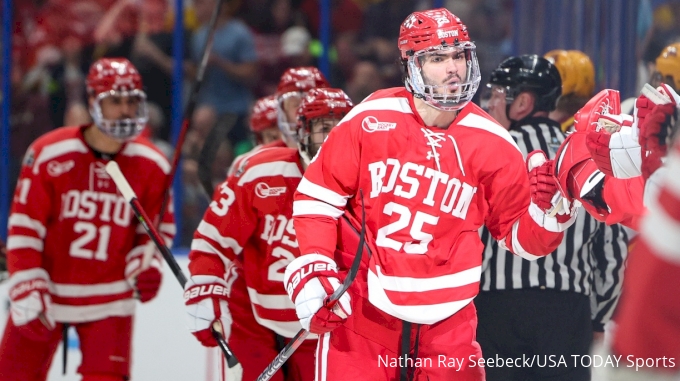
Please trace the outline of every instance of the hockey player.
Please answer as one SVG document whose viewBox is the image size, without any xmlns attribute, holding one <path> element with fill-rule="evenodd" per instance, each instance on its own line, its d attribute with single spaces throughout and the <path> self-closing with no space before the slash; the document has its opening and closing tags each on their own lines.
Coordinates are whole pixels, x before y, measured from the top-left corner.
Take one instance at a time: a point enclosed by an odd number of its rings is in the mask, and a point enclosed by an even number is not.
<svg viewBox="0 0 680 381">
<path fill-rule="evenodd" d="M 589 354 L 594 333 L 603 333 L 605 324 L 611 317 L 620 294 L 627 243 L 626 236 L 620 226 L 609 227 L 585 213 L 580 213 L 573 225 L 568 228 L 560 246 L 550 255 L 532 262 L 522 260 L 497 245 L 485 228 L 481 237 L 485 244 L 480 292 L 475 301 L 479 315 L 478 340 L 486 358 L 515 358 L 524 356 L 584 356 Z M 565 138 L 558 123 L 547 116 L 556 106 L 561 89 L 570 88 L 561 82 L 557 67 L 544 58 L 532 54 L 505 59 L 491 75 L 492 98 L 489 103 L 489 113 L 506 127 L 524 155 L 536 149 L 543 149 L 551 159 L 555 157 L 557 148 Z M 487 381 L 540 380 L 590 380 L 590 367 L 574 366 L 572 362 L 560 367 L 487 367 Z M 591 298 L 595 303 L 591 312 Z"/>
<path fill-rule="evenodd" d="M 269 96 L 258 99 L 253 106 L 250 117 L 249 127 L 255 138 L 256 144 L 252 150 L 236 157 L 230 166 L 227 175 L 231 175 L 235 169 L 240 168 L 242 163 L 253 154 L 263 148 L 282 147 L 288 146 L 282 141 L 281 131 L 278 126 L 278 102 L 276 96 Z"/>
<path fill-rule="evenodd" d="M 284 281 L 302 326 L 320 336 L 316 362 L 318 380 L 426 380 L 484 380 L 484 370 L 477 361 L 483 356 L 475 337 L 477 317 L 472 301 L 478 292 L 482 257 L 478 229 L 485 224 L 493 237 L 515 254 L 531 260 L 554 251 L 573 217 L 565 214 L 551 217 L 546 214 L 558 186 L 548 174 L 550 161 L 528 173 L 522 154 L 507 131 L 470 101 L 478 88 L 480 74 L 474 46 L 462 21 L 444 8 L 413 13 L 403 22 L 398 39 L 407 87 L 379 90 L 355 107 L 333 131 L 303 176 L 295 196 L 294 218 L 301 256 L 287 266 Z M 326 298 L 341 285 L 342 275 L 356 255 L 357 235 L 337 222 L 344 213 L 358 232 L 365 223 L 368 248 L 355 281 L 331 311 L 325 304 Z M 366 221 L 360 220 L 365 204 Z"/>
<path fill-rule="evenodd" d="M 293 222 L 293 195 L 311 158 L 316 154 L 326 135 L 353 106 L 346 94 L 338 89 L 310 89 L 300 106 L 298 112 L 298 149 L 284 148 L 264 149 L 252 155 L 242 167 L 217 188 L 213 200 L 195 234 L 189 255 L 191 276 L 185 288 L 185 299 L 190 330 L 204 346 L 216 346 L 209 330 L 210 323 L 218 319 L 222 324 L 231 347 L 244 367 L 243 381 L 254 381 L 279 352 L 279 340 L 288 342 L 301 328 L 295 314 L 295 307 L 288 298 L 282 283 L 284 269 L 299 253 Z M 304 342 L 287 363 L 286 381 L 310 381 L 314 379 L 314 358 L 317 340 L 313 334 Z M 272 380 L 285 380 L 280 372 Z"/>
<path fill-rule="evenodd" d="M 297 148 L 298 140 L 296 135 L 297 131 L 297 111 L 302 100 L 308 91 L 315 88 L 326 88 L 330 86 L 323 74 L 315 67 L 295 67 L 287 70 L 283 73 L 278 84 L 276 96 L 278 101 L 278 124 L 283 136 L 283 141 L 291 148 Z"/>
<path fill-rule="evenodd" d="M 170 167 L 163 154 L 146 139 L 139 136 L 147 120 L 145 96 L 140 76 L 134 66 L 126 59 L 107 58 L 96 61 L 91 67 L 86 80 L 92 125 L 59 128 L 38 138 L 27 151 L 14 197 L 9 222 L 8 251 L 10 314 L 0 346 L 0 380 L 35 381 L 45 380 L 65 323 L 74 327 L 79 336 L 82 362 L 78 370 L 84 381 L 120 381 L 129 379 L 133 316 L 136 306 L 135 297 L 145 303 L 156 296 L 161 282 L 160 257 L 135 218 L 130 206 L 118 192 L 115 185 L 103 168 L 112 159 L 119 164 L 144 208 L 153 219 L 159 215 L 166 190 L 164 186 Z M 159 228 L 169 246 L 175 231 L 172 213 L 167 212 Z"/>
<path fill-rule="evenodd" d="M 321 72 L 316 67 L 297 67 L 286 70 L 281 76 L 273 104 L 269 96 L 258 100 L 254 106 L 251 116 L 250 127 L 256 138 L 257 144 L 252 150 L 235 158 L 229 170 L 228 175 L 240 169 L 251 155 L 263 148 L 284 147 L 297 148 L 296 132 L 297 128 L 297 111 L 304 94 L 314 88 L 328 88 L 329 84 Z M 271 106 L 275 107 L 274 111 L 275 123 L 280 131 L 277 137 L 272 128 L 263 126 L 270 126 L 272 114 Z M 260 142 L 259 138 L 266 138 L 267 142 Z M 259 128 L 263 131 L 258 133 Z"/>
<path fill-rule="evenodd" d="M 574 120 L 573 117 L 576 112 L 583 107 L 588 100 L 592 97 L 595 86 L 595 72 L 593 63 L 586 54 L 578 50 L 552 50 L 543 56 L 554 64 L 560 74 L 562 82 L 562 95 L 558 99 L 555 109 L 549 113 L 549 118 L 559 122 L 563 132 L 572 132 Z"/>
</svg>

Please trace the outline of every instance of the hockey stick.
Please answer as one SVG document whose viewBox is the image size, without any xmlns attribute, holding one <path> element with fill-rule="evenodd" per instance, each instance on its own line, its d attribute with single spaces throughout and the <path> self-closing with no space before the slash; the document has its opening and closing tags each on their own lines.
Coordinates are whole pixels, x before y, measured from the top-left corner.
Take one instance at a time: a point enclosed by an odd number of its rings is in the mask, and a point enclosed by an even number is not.
<svg viewBox="0 0 680 381">
<path fill-rule="evenodd" d="M 359 190 L 362 205 L 362 223 L 357 252 L 349 271 L 343 282 L 342 286 L 335 290 L 324 302 L 325 307 L 331 309 L 336 305 L 340 298 L 349 288 L 356 277 L 361 261 L 365 239 L 365 213 L 362 190 Z M 257 379 L 257 381 L 269 381 L 273 376 L 283 365 L 304 341 L 310 332 L 302 328 L 282 350 L 275 358 L 272 362 L 262 373 Z"/>
<path fill-rule="evenodd" d="M 170 198 L 170 191 L 179 163 L 182 148 L 188 131 L 191 125 L 190 121 L 194 112 L 196 105 L 199 91 L 203 82 L 204 76 L 214 39 L 217 21 L 219 15 L 223 4 L 226 0 L 218 0 L 209 22 L 208 34 L 196 75 L 196 79 L 192 86 L 189 99 L 185 110 L 182 124 L 178 138 L 175 144 L 175 150 L 173 154 L 171 169 L 167 181 L 165 189 L 167 189 L 163 202 L 159 218 L 159 224 L 162 220 Z"/>
<path fill-rule="evenodd" d="M 106 171 L 111 177 L 126 201 L 129 203 L 135 215 L 149 236 L 155 244 L 167 262 L 183 289 L 187 281 L 186 277 L 155 227 L 149 222 L 151 221 L 136 196 L 130 185 L 122 173 L 118 165 L 115 161 L 111 161 L 105 166 Z M 229 380 L 241 380 L 243 371 L 242 367 L 226 342 L 222 334 L 222 327 L 218 322 L 214 322 L 211 328 L 212 333 L 219 345 L 227 361 Z"/>
</svg>

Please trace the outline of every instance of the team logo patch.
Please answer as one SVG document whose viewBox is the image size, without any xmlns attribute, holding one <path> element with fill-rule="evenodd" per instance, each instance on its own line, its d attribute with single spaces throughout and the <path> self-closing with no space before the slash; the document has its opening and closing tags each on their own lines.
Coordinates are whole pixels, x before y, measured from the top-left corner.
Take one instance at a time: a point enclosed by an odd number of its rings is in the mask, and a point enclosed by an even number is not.
<svg viewBox="0 0 680 381">
<path fill-rule="evenodd" d="M 382 122 L 378 121 L 376 117 L 370 116 L 366 116 L 362 121 L 362 128 L 366 131 L 370 133 L 378 131 L 387 131 L 393 129 L 395 129 L 397 124 L 388 122 Z"/>
<path fill-rule="evenodd" d="M 68 160 L 64 162 L 60 162 L 53 160 L 48 163 L 46 168 L 49 175 L 54 176 L 52 177 L 57 177 L 69 171 L 74 168 L 75 164 L 75 160 Z"/>
<path fill-rule="evenodd" d="M 274 196 L 278 196 L 282 194 L 286 191 L 286 187 L 270 187 L 265 182 L 261 182 L 255 185 L 255 193 L 258 197 L 263 198 Z"/>
</svg>

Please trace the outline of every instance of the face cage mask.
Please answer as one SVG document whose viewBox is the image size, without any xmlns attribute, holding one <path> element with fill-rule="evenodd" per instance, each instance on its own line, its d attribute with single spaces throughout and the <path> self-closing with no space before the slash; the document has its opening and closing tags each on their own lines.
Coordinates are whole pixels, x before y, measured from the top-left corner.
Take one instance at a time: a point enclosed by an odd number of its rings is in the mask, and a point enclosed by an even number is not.
<svg viewBox="0 0 680 381">
<path fill-rule="evenodd" d="M 305 93 L 303 92 L 292 91 L 287 93 L 283 94 L 280 98 L 277 105 L 277 122 L 278 126 L 282 133 L 285 139 L 289 139 L 293 142 L 297 141 L 298 137 L 297 132 L 297 122 L 288 122 L 287 119 L 286 114 L 283 107 L 284 101 L 292 97 L 298 97 L 301 102 L 304 97 Z"/>
<path fill-rule="evenodd" d="M 110 137 L 120 141 L 125 141 L 133 139 L 141 133 L 145 126 L 148 120 L 148 111 L 146 105 L 146 96 L 144 92 L 140 90 L 124 91 L 120 92 L 111 90 L 111 91 L 100 93 L 97 97 L 90 112 L 96 126 L 105 134 Z M 113 120 L 103 118 L 101 107 L 101 100 L 108 96 L 131 97 L 139 97 L 140 99 L 136 117 Z"/>
<path fill-rule="evenodd" d="M 305 122 L 304 127 L 299 130 L 298 137 L 298 150 L 302 158 L 307 165 L 313 160 L 320 150 L 322 143 L 318 144 L 312 143 L 312 126 L 314 122 L 319 121 L 323 124 L 325 120 L 330 120 L 334 122 L 334 127 L 339 123 L 342 117 L 328 116 L 315 118 Z M 322 142 L 326 140 L 330 131 L 326 132 L 318 132 L 315 134 L 324 134 Z"/>
<path fill-rule="evenodd" d="M 432 107 L 442 111 L 456 111 L 461 109 L 471 101 L 476 92 L 480 82 L 481 78 L 478 62 L 475 51 L 476 48 L 473 42 L 466 42 L 456 47 L 446 46 L 437 46 L 433 48 L 420 51 L 408 58 L 407 65 L 408 74 L 405 82 L 405 86 L 414 96 L 423 100 Z M 428 85 L 424 83 L 424 79 L 422 75 L 422 70 L 421 59 L 427 55 L 434 52 L 451 53 L 463 50 L 466 61 L 466 72 L 465 77 L 458 85 L 459 87 L 456 93 L 447 94 L 448 85 Z"/>
</svg>

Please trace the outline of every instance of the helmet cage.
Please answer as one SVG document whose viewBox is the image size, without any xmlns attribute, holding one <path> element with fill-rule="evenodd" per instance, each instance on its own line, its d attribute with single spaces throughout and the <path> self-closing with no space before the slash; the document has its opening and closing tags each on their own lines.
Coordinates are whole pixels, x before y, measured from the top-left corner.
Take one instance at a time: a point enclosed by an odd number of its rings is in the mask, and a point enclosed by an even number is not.
<svg viewBox="0 0 680 381">
<path fill-rule="evenodd" d="M 299 150 L 307 155 L 308 158 L 312 159 L 318 151 L 321 143 L 316 144 L 312 142 L 312 137 L 315 133 L 312 130 L 312 125 L 317 121 L 323 122 L 326 120 L 330 120 L 339 122 L 346 114 L 345 112 L 331 112 L 322 116 L 312 118 L 307 120 L 304 117 L 300 118 L 300 126 L 297 133 L 298 139 Z M 330 132 L 318 132 L 315 134 L 324 134 L 322 142 L 325 141 L 329 133 Z"/>
<path fill-rule="evenodd" d="M 144 91 L 138 89 L 134 89 L 130 91 L 119 91 L 111 90 L 102 92 L 97 95 L 90 110 L 90 112 L 95 124 L 104 134 L 117 140 L 124 141 L 133 139 L 139 135 L 145 127 L 148 120 L 148 111 L 146 103 L 146 95 Z M 128 118 L 112 120 L 104 118 L 101 107 L 101 100 L 109 96 L 130 97 L 138 97 L 140 101 L 137 111 L 137 115 L 132 118 Z"/>
<path fill-rule="evenodd" d="M 479 66 L 475 51 L 476 47 L 473 42 L 467 41 L 454 46 L 448 45 L 437 45 L 428 49 L 421 50 L 410 55 L 406 61 L 406 70 L 405 87 L 416 97 L 421 99 L 434 108 L 444 111 L 455 111 L 459 110 L 472 100 L 478 88 L 481 78 Z M 426 55 L 436 52 L 445 51 L 462 51 L 464 52 L 466 61 L 466 75 L 462 82 L 458 84 L 459 87 L 457 93 L 447 93 L 449 85 L 429 85 L 425 83 L 422 73 L 422 62 Z"/>
<path fill-rule="evenodd" d="M 301 103 L 307 92 L 301 91 L 291 91 L 278 96 L 277 113 L 277 122 L 278 126 L 285 138 L 289 139 L 292 141 L 297 141 L 297 121 L 289 122 L 284 108 L 284 102 L 289 99 L 294 97 L 299 99 Z M 297 110 L 297 106 L 294 108 Z"/>
</svg>

